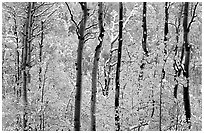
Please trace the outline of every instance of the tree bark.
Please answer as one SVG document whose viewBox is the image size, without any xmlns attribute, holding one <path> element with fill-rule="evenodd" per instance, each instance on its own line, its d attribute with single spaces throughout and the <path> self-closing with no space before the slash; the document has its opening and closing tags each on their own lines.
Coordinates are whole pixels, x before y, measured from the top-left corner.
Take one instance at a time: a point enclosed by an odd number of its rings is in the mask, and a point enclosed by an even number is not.
<svg viewBox="0 0 204 133">
<path fill-rule="evenodd" d="M 142 42 L 142 46 L 144 54 L 143 54 L 140 67 L 141 71 L 140 70 L 138 81 L 142 80 L 143 78 L 143 70 L 145 67 L 145 56 L 148 56 L 147 45 L 147 31 L 146 16 L 146 10 L 147 12 L 146 6 L 146 2 L 143 2 L 143 16 L 142 23 L 143 33 Z M 140 87 L 140 84 L 139 85 Z"/>
<path fill-rule="evenodd" d="M 186 76 L 186 86 L 183 86 L 183 92 L 184 106 L 186 118 L 186 121 L 189 122 L 191 115 L 190 105 L 189 88 L 189 71 L 190 55 L 190 46 L 188 40 L 188 35 L 189 31 L 188 24 L 188 17 L 189 3 L 187 2 L 185 2 L 184 10 L 183 27 L 184 31 L 183 40 L 184 42 L 183 43 L 185 47 L 185 61 L 184 68 L 184 72 L 183 74 L 185 78 Z"/>
<path fill-rule="evenodd" d="M 142 44 L 143 50 L 146 55 L 148 55 L 147 46 L 147 30 L 146 17 L 146 2 L 143 2 L 143 19 L 142 21 L 143 25 L 142 23 L 143 31 L 143 35 Z"/>
<path fill-rule="evenodd" d="M 123 21 L 123 5 L 121 1 L 119 4 L 119 35 L 118 42 L 119 40 L 118 51 L 118 59 L 116 69 L 116 77 L 115 81 L 116 85 L 115 96 L 115 121 L 116 131 L 120 131 L 120 124 L 119 109 L 119 104 L 120 88 L 120 69 L 121 63 L 122 47 L 122 40 L 123 42 L 122 37 Z"/>
<path fill-rule="evenodd" d="M 91 104 L 91 129 L 92 131 L 96 131 L 96 119 L 95 115 L 96 109 L 96 101 L 97 85 L 97 81 L 98 65 L 99 59 L 101 51 L 101 49 L 103 41 L 104 31 L 105 33 L 103 25 L 103 15 L 102 2 L 99 2 L 98 5 L 99 8 L 98 13 L 99 30 L 100 31 L 98 39 L 99 39 L 99 43 L 96 48 L 95 51 L 93 66 L 92 73 L 92 87 Z"/>
<path fill-rule="evenodd" d="M 168 38 L 167 40 L 168 30 L 168 20 L 169 16 L 168 9 L 168 2 L 165 2 L 165 19 L 164 32 L 164 42 L 165 48 L 164 49 L 164 53 L 167 54 L 167 49 L 166 51 L 167 43 L 166 45 Z"/>
<path fill-rule="evenodd" d="M 31 45 L 29 41 L 31 37 L 32 25 L 32 10 L 34 7 L 34 3 L 28 2 L 27 18 L 26 18 L 24 30 L 23 45 L 23 53 L 22 70 L 23 86 L 22 96 L 23 102 L 23 125 L 22 123 L 24 132 L 25 131 L 28 130 L 27 124 L 28 118 L 27 105 L 28 107 L 27 92 L 27 88 L 28 78 L 30 66 L 30 58 L 27 56 L 30 56 L 30 45 Z"/>
<path fill-rule="evenodd" d="M 87 3 L 86 2 L 82 2 L 80 3 L 83 13 L 83 17 L 81 22 L 80 25 L 78 33 L 79 33 L 79 40 L 77 54 L 77 60 L 76 69 L 77 73 L 76 86 L 75 105 L 75 109 L 74 120 L 74 130 L 76 131 L 80 131 L 80 118 L 81 104 L 81 100 L 82 84 L 82 58 L 84 43 L 84 35 L 86 24 L 88 13 L 87 7 Z"/>
</svg>

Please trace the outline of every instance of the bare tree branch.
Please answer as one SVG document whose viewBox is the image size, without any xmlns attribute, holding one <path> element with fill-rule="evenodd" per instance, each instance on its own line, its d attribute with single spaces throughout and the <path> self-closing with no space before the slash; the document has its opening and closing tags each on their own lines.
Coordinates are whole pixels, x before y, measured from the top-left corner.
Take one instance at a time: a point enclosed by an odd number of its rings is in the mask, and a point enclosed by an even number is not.
<svg viewBox="0 0 204 133">
<path fill-rule="evenodd" d="M 87 30 L 93 27 L 98 25 L 98 23 L 94 24 L 86 28 L 85 30 Z"/>
<path fill-rule="evenodd" d="M 65 2 L 66 5 L 71 16 L 71 19 L 72 21 L 75 25 L 77 29 L 77 35 L 78 33 L 78 29 L 79 29 L 78 25 L 74 19 L 74 17 L 69 6 L 67 2 Z"/>
<path fill-rule="evenodd" d="M 34 15 L 34 17 L 38 17 L 45 13 L 47 11 L 52 7 L 55 5 L 53 3 L 51 6 L 47 8 L 43 11 L 38 14 Z"/>
<path fill-rule="evenodd" d="M 84 43 L 85 43 L 89 40 L 97 38 L 94 36 L 95 37 L 90 37 L 85 40 Z"/>
<path fill-rule="evenodd" d="M 194 19 L 197 15 L 195 15 L 196 7 L 197 9 L 198 1 L 195 5 L 193 13 L 193 15 L 187 29 L 188 29 L 189 32 L 190 27 L 193 22 L 195 22 Z"/>
</svg>

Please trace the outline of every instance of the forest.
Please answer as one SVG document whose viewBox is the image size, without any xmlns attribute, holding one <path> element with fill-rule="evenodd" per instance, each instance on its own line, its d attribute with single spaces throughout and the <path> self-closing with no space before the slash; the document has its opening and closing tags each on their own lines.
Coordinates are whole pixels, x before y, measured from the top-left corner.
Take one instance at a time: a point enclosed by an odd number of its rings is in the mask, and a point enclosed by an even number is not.
<svg viewBox="0 0 204 133">
<path fill-rule="evenodd" d="M 2 2 L 2 99 L 2 130 L 5 131 L 202 131 L 202 126 L 202 8 L 202 2 Z"/>
</svg>

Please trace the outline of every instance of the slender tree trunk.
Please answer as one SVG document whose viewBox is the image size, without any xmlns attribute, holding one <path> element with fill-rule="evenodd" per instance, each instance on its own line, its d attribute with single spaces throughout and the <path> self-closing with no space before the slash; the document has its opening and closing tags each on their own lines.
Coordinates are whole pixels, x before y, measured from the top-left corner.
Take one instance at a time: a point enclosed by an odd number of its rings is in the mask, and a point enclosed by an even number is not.
<svg viewBox="0 0 204 133">
<path fill-rule="evenodd" d="M 17 97 L 17 100 L 19 100 L 20 95 L 19 91 L 20 89 L 19 84 L 20 86 L 19 82 L 20 78 L 20 56 L 19 58 L 20 55 L 18 50 L 19 48 L 18 42 L 19 43 L 18 33 L 16 16 L 15 15 L 14 22 L 14 35 L 16 38 L 16 50 L 15 48 L 16 53 L 16 57 L 15 61 L 16 59 L 15 65 L 16 73 L 15 77 L 16 75 L 16 82 L 15 80 L 16 84 L 15 93 Z"/>
<path fill-rule="evenodd" d="M 41 21 L 41 42 L 39 44 L 39 90 L 41 90 L 41 87 L 42 89 L 41 94 L 42 92 L 41 97 L 41 107 L 40 122 L 40 130 L 44 130 L 43 125 L 43 109 L 44 95 L 44 87 L 43 89 L 42 86 L 42 55 L 43 41 L 44 38 L 43 35 L 44 37 L 43 32 L 44 34 L 43 29 L 43 21 Z"/>
<path fill-rule="evenodd" d="M 164 62 L 164 66 L 167 60 L 166 56 L 167 54 L 167 48 L 166 50 L 167 44 L 166 44 L 168 40 L 167 38 L 168 30 L 168 14 L 169 16 L 168 9 L 168 2 L 165 2 L 165 17 L 164 32 L 164 43 L 165 45 L 163 53 L 164 53 L 164 60 L 163 58 Z M 163 83 L 163 79 L 165 79 L 165 73 L 166 73 L 163 65 L 162 72 L 161 81 L 159 82 L 161 82 L 159 100 L 159 131 L 162 131 L 162 91 L 164 87 Z"/>
<path fill-rule="evenodd" d="M 46 78 L 46 74 L 48 70 L 49 63 L 47 63 L 46 66 L 44 74 L 42 77 L 43 77 L 42 86 L 42 96 L 41 103 L 45 104 L 44 103 L 44 94 L 45 86 Z M 41 116 L 42 114 L 41 119 L 41 130 L 44 131 L 45 129 L 45 121 L 44 116 L 45 116 L 44 112 L 45 108 L 44 109 L 42 104 L 42 110 L 41 108 L 42 113 Z"/>
<path fill-rule="evenodd" d="M 168 9 L 168 2 L 165 2 L 165 19 L 164 32 L 164 43 L 165 47 L 164 50 L 164 54 L 167 54 L 167 49 L 166 51 L 167 44 L 166 44 L 168 40 L 167 38 L 168 32 L 168 20 L 169 16 Z"/>
<path fill-rule="evenodd" d="M 119 39 L 118 52 L 118 58 L 116 70 L 116 77 L 115 81 L 116 85 L 115 96 L 115 121 L 116 131 L 120 131 L 120 124 L 119 109 L 119 104 L 120 88 L 120 69 L 121 63 L 122 47 L 122 40 L 123 42 L 122 37 L 123 21 L 123 5 L 121 1 L 119 4 L 119 36 L 118 41 Z"/>
<path fill-rule="evenodd" d="M 93 66 L 92 73 L 92 87 L 91 104 L 91 129 L 92 131 L 96 131 L 96 119 L 95 115 L 96 109 L 96 101 L 97 85 L 97 79 L 98 67 L 99 57 L 101 52 L 101 48 L 102 46 L 104 33 L 105 31 L 104 32 L 103 21 L 103 17 L 102 2 L 99 2 L 98 4 L 99 8 L 98 13 L 99 31 L 100 31 L 98 39 L 99 39 L 99 43 L 96 48 L 95 51 Z"/>
<path fill-rule="evenodd" d="M 142 25 L 143 31 L 142 46 L 144 54 L 143 53 L 140 67 L 141 71 L 140 70 L 138 81 L 142 80 L 143 78 L 143 70 L 145 67 L 145 56 L 148 56 L 147 45 L 147 31 L 146 16 L 146 10 L 147 12 L 146 6 L 146 2 L 143 2 L 143 14 Z M 139 85 L 140 87 L 140 84 Z"/>
<path fill-rule="evenodd" d="M 143 31 L 143 35 L 142 44 L 143 50 L 146 55 L 148 55 L 147 46 L 147 30 L 146 17 L 146 2 L 143 2 L 143 19 L 142 21 L 143 25 L 142 23 Z"/>
<path fill-rule="evenodd" d="M 174 77 L 175 84 L 174 89 L 174 98 L 177 100 L 175 101 L 176 107 L 176 120 L 175 127 L 176 125 L 175 129 L 177 132 L 178 128 L 178 114 L 179 116 L 178 111 L 179 111 L 178 106 L 177 94 L 178 86 L 179 83 L 177 79 L 179 76 L 179 67 L 177 63 L 176 57 L 178 56 L 178 49 L 180 29 L 181 22 L 182 10 L 182 6 L 180 6 L 181 8 L 180 7 L 180 12 L 178 14 L 178 19 L 177 17 L 176 22 L 179 24 L 176 24 L 176 46 L 174 50 L 175 54 L 174 55 L 174 62 L 173 67 L 175 72 Z"/>
<path fill-rule="evenodd" d="M 81 2 L 80 4 L 83 12 L 83 16 L 82 20 L 80 24 L 79 31 L 78 30 L 79 34 L 79 40 L 77 54 L 77 60 L 76 69 L 77 73 L 76 86 L 75 105 L 75 109 L 74 120 L 74 129 L 75 131 L 79 131 L 80 129 L 80 118 L 81 104 L 81 100 L 82 84 L 82 58 L 84 43 L 84 35 L 86 24 L 88 13 L 87 7 L 87 3 L 85 2 Z"/>
<path fill-rule="evenodd" d="M 184 42 L 183 43 L 185 47 L 185 57 L 184 72 L 183 74 L 186 78 L 186 82 L 187 80 L 186 86 L 183 86 L 183 90 L 184 106 L 186 118 L 186 121 L 189 122 L 191 115 L 190 105 L 189 88 L 189 71 L 190 55 L 190 46 L 188 40 L 188 35 L 189 31 L 188 24 L 188 17 L 189 3 L 187 2 L 185 2 L 184 10 L 183 27 L 184 31 L 183 40 Z"/>
</svg>

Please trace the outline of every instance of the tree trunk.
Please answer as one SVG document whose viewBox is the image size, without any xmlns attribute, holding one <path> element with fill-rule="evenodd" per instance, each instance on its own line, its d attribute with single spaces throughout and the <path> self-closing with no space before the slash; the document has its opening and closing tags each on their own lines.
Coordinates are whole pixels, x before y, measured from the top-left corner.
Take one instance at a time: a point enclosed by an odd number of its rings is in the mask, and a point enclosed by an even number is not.
<svg viewBox="0 0 204 133">
<path fill-rule="evenodd" d="M 43 21 L 41 21 L 41 42 L 39 44 L 39 90 L 41 90 L 41 87 L 42 89 L 41 94 L 41 107 L 40 122 L 40 130 L 44 130 L 43 125 L 43 109 L 44 95 L 44 88 L 42 88 L 42 52 L 43 44 L 43 38 L 44 40 L 43 35 L 44 37 L 43 33 L 44 33 L 43 30 Z"/>
<path fill-rule="evenodd" d="M 182 7 L 180 4 L 179 8 L 180 6 L 180 12 L 179 10 L 178 16 L 176 20 L 176 46 L 174 50 L 175 54 L 174 55 L 174 62 L 173 67 L 175 72 L 174 75 L 175 86 L 174 87 L 174 98 L 177 100 L 175 101 L 176 107 L 176 120 L 175 127 L 176 125 L 175 129 L 177 132 L 178 128 L 178 114 L 179 116 L 178 111 L 179 111 L 178 106 L 177 95 L 178 87 L 179 83 L 177 78 L 179 77 L 179 70 L 180 72 L 179 68 L 180 69 L 177 63 L 176 57 L 178 57 L 178 49 L 179 39 L 180 29 L 181 21 L 182 11 Z"/>
<path fill-rule="evenodd" d="M 188 40 L 188 35 L 189 31 L 188 24 L 188 17 L 189 3 L 187 2 L 185 2 L 184 11 L 183 27 L 184 31 L 183 40 L 184 41 L 183 43 L 185 47 L 185 57 L 184 72 L 183 74 L 186 78 L 186 82 L 187 80 L 186 86 L 183 86 L 183 90 L 184 106 L 186 118 L 186 121 L 189 122 L 191 116 L 190 105 L 189 88 L 189 71 L 190 55 L 190 46 Z"/>
<path fill-rule="evenodd" d="M 99 31 L 100 31 L 98 39 L 99 39 L 99 43 L 96 48 L 95 51 L 93 66 L 92 73 L 92 87 L 91 104 L 91 129 L 92 131 L 96 131 L 96 119 L 95 115 L 96 109 L 96 101 L 97 85 L 97 79 L 98 67 L 99 57 L 101 52 L 101 48 L 102 46 L 104 33 L 105 31 L 104 32 L 103 21 L 103 17 L 102 2 L 99 2 L 98 4 L 99 8 L 98 13 Z"/>
<path fill-rule="evenodd" d="M 83 16 L 82 20 L 80 24 L 79 31 L 78 30 L 79 34 L 79 40 L 77 54 L 77 60 L 76 69 L 77 73 L 76 86 L 75 105 L 75 109 L 74 120 L 74 130 L 76 131 L 80 131 L 80 116 L 81 104 L 81 100 L 82 84 L 82 58 L 84 43 L 84 35 L 86 24 L 88 13 L 87 7 L 87 3 L 85 2 L 81 2 L 80 4 L 83 12 Z"/>
<path fill-rule="evenodd" d="M 143 31 L 143 35 L 142 44 L 143 50 L 146 55 L 148 55 L 147 46 L 147 30 L 146 17 L 146 2 L 143 2 L 143 19 L 142 21 L 143 25 L 142 23 Z"/>
<path fill-rule="evenodd" d="M 166 51 L 167 43 L 166 45 L 168 38 L 167 40 L 168 30 L 168 20 L 169 16 L 168 9 L 168 2 L 165 2 L 165 19 L 164 32 L 164 43 L 165 47 L 164 50 L 164 54 L 167 54 L 167 49 Z"/>
<path fill-rule="evenodd" d="M 122 37 L 123 21 L 123 5 L 121 1 L 119 4 L 119 36 L 118 41 L 119 39 L 118 52 L 118 59 L 116 69 L 116 77 L 115 81 L 116 85 L 115 100 L 115 121 L 116 131 L 120 131 L 120 125 L 119 110 L 119 104 L 120 88 L 120 69 L 121 63 L 122 47 L 122 40 L 123 42 Z"/>
<path fill-rule="evenodd" d="M 143 14 L 142 25 L 143 31 L 142 46 L 143 50 L 144 54 L 143 54 L 140 67 L 141 71 L 140 70 L 138 81 L 142 80 L 143 78 L 143 70 L 145 66 L 145 55 L 148 56 L 147 45 L 147 31 L 146 16 L 146 9 L 147 11 L 146 6 L 146 2 L 143 2 Z M 140 87 L 140 84 L 139 85 Z"/>
<path fill-rule="evenodd" d="M 23 129 L 24 131 L 28 130 L 27 124 L 28 118 L 27 108 L 28 104 L 27 95 L 27 85 L 29 78 L 28 80 L 29 75 L 30 63 L 30 57 L 28 56 L 32 55 L 29 53 L 31 52 L 30 49 L 31 44 L 30 40 L 32 35 L 31 36 L 32 26 L 32 10 L 34 7 L 34 3 L 28 2 L 27 18 L 26 18 L 24 30 L 23 45 L 22 66 L 22 70 L 23 86 L 22 98 L 23 100 Z"/>
</svg>

